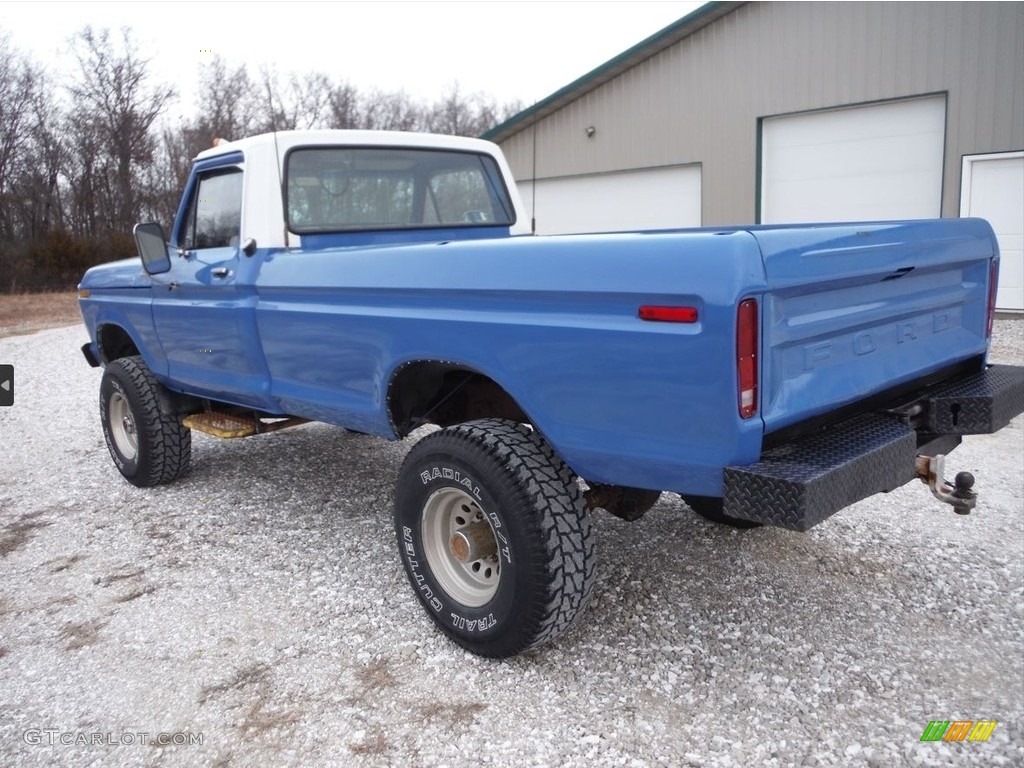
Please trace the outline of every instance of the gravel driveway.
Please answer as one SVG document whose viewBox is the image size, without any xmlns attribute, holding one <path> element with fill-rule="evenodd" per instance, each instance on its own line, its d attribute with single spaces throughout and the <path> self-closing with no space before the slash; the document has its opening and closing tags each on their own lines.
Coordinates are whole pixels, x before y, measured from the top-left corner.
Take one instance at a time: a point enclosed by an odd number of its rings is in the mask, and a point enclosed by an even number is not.
<svg viewBox="0 0 1024 768">
<path fill-rule="evenodd" d="M 176 485 L 141 491 L 121 480 L 103 445 L 96 404 L 101 372 L 87 367 L 78 350 L 85 330 L 75 326 L 0 340 L 0 363 L 15 364 L 17 401 L 0 415 L 0 765 L 493 765 L 497 766 L 1020 765 L 1024 762 L 1024 493 L 1022 418 L 995 436 L 970 437 L 950 458 L 949 469 L 976 472 L 981 499 L 977 513 L 958 518 L 917 483 L 854 505 L 804 535 L 770 528 L 739 532 L 709 524 L 668 494 L 642 521 L 630 524 L 598 512 L 601 570 L 594 599 L 581 624 L 550 647 L 503 663 L 469 656 L 436 633 L 410 592 L 395 551 L 391 520 L 392 481 L 410 442 L 391 444 L 318 424 L 234 442 L 196 436 L 192 472 Z M 988 742 L 922 743 L 919 738 L 930 720 L 998 720 Z M 996 332 L 996 360 L 1024 363 L 1024 321 L 999 320 Z"/>
</svg>

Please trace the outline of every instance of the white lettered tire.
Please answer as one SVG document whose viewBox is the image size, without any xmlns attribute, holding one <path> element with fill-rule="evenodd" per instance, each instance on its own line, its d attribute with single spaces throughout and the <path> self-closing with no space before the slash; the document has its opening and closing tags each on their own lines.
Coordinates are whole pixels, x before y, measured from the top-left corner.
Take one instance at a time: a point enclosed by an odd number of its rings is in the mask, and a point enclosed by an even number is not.
<svg viewBox="0 0 1024 768">
<path fill-rule="evenodd" d="M 400 556 L 415 594 L 438 627 L 458 644 L 476 654 L 494 658 L 506 658 L 554 639 L 571 625 L 585 608 L 594 584 L 596 568 L 595 539 L 575 475 L 538 434 L 515 422 L 491 419 L 460 424 L 428 435 L 412 448 L 403 465 L 397 483 L 395 517 Z"/>
</svg>

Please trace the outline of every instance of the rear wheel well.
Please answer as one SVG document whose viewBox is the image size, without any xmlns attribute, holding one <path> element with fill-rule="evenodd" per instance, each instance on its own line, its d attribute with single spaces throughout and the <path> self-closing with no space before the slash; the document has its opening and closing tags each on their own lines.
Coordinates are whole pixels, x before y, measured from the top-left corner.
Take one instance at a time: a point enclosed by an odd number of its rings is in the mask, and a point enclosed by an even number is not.
<svg viewBox="0 0 1024 768">
<path fill-rule="evenodd" d="M 388 407 L 392 423 L 398 436 L 403 437 L 418 427 L 429 423 L 444 427 L 472 420 L 487 418 L 500 418 L 527 424 L 529 419 L 514 398 L 492 379 L 469 368 L 451 363 L 432 361 L 418 361 L 406 364 L 394 373 L 388 391 Z"/>
<path fill-rule="evenodd" d="M 140 354 L 136 344 L 128 333 L 120 326 L 108 324 L 100 327 L 97 336 L 97 340 L 103 362 L 108 363 L 118 359 Z"/>
</svg>

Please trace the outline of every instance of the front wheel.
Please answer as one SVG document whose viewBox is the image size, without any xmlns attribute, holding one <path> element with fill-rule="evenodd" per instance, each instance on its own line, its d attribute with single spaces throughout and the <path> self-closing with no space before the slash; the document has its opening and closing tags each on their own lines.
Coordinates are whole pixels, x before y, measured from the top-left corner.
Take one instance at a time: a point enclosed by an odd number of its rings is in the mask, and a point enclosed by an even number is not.
<svg viewBox="0 0 1024 768">
<path fill-rule="evenodd" d="M 180 424 L 170 405 L 170 395 L 155 378 L 139 356 L 116 359 L 106 366 L 100 388 L 100 413 L 103 432 L 110 455 L 121 474 L 131 483 L 141 488 L 174 481 L 188 469 L 191 456 L 191 431 Z"/>
<path fill-rule="evenodd" d="M 553 639 L 572 624 L 587 604 L 595 579 L 595 540 L 576 477 L 540 436 L 520 424 L 491 418 L 462 424 L 430 434 L 413 447 L 403 465 L 397 482 L 395 516 L 400 555 L 412 587 L 431 618 L 446 635 L 475 654 L 495 658 L 509 657 Z"/>
</svg>

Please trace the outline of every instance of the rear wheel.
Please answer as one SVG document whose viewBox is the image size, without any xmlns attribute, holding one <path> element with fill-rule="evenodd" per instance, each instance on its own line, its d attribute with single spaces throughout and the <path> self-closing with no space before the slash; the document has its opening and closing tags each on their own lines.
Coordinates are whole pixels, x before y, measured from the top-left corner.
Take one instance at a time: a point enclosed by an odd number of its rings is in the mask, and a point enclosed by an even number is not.
<svg viewBox="0 0 1024 768">
<path fill-rule="evenodd" d="M 531 430 L 514 422 L 492 419 L 465 423 L 430 434 L 413 447 L 403 465 L 397 482 L 395 516 L 399 551 L 412 588 L 435 624 L 458 644 L 478 655 L 499 658 L 511 656 L 556 638 L 574 622 L 587 604 L 595 579 L 595 540 L 576 478 L 546 442 Z"/>
<path fill-rule="evenodd" d="M 730 516 L 723 513 L 723 499 L 716 497 L 694 496 L 682 496 L 685 503 L 695 512 L 702 517 L 712 522 L 738 529 L 751 529 L 763 526 L 760 523 Z"/>
<path fill-rule="evenodd" d="M 173 481 L 187 470 L 191 455 L 191 432 L 181 424 L 170 405 L 171 395 L 156 379 L 139 356 L 116 359 L 106 366 L 100 389 L 100 413 L 103 432 L 110 455 L 121 474 L 135 486 L 146 487 Z"/>
</svg>

